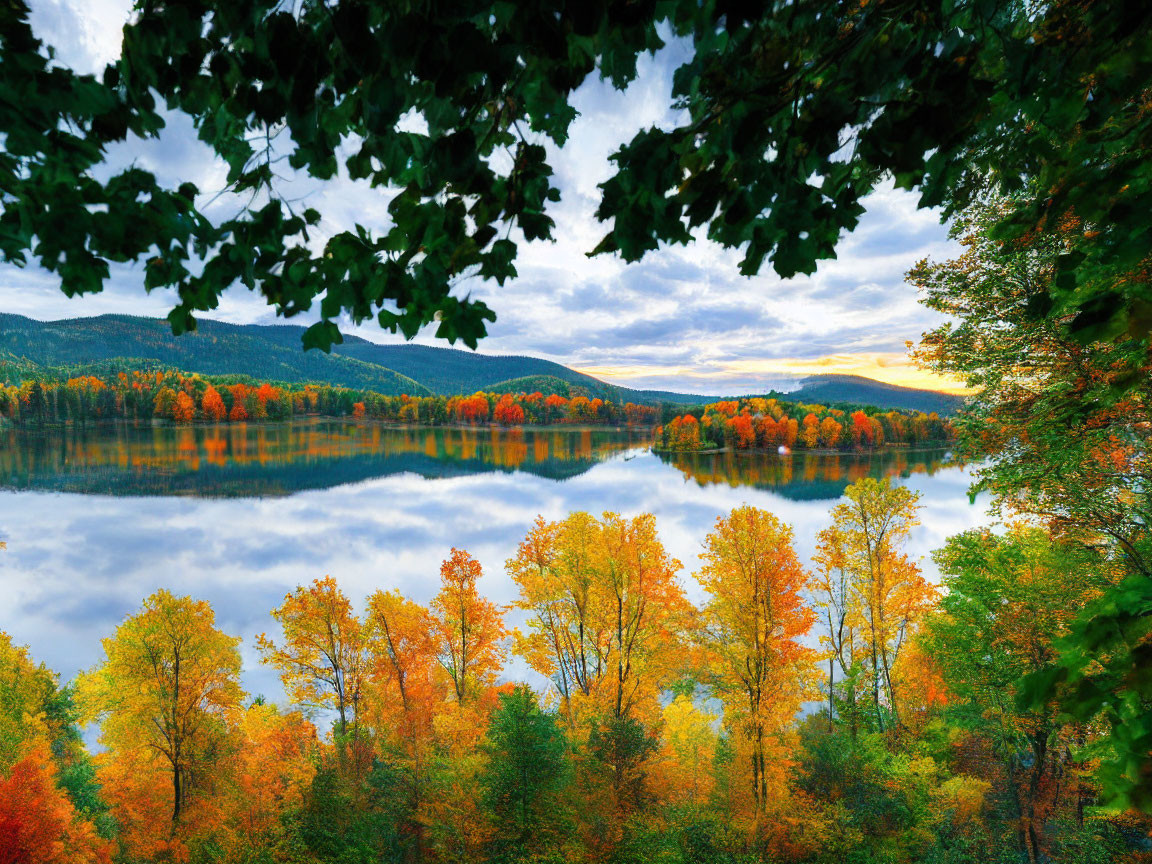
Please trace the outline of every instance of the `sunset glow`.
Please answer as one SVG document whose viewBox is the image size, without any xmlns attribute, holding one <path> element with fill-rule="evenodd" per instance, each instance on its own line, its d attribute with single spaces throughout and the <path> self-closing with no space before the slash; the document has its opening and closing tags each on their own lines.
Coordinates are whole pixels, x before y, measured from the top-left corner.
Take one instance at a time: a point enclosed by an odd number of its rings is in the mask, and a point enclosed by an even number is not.
<svg viewBox="0 0 1152 864">
<path fill-rule="evenodd" d="M 895 352 L 875 352 L 871 353 L 843 353 L 814 358 L 778 358 L 758 360 L 735 360 L 720 362 L 711 367 L 640 365 L 635 366 L 615 365 L 579 367 L 578 371 L 625 386 L 636 379 L 658 376 L 673 377 L 695 382 L 709 382 L 719 390 L 726 381 L 742 380 L 764 375 L 767 389 L 771 389 L 771 380 L 776 376 L 803 376 L 819 374 L 856 375 L 895 385 L 959 394 L 970 392 L 961 382 L 933 374 L 916 366 L 906 354 Z"/>
</svg>

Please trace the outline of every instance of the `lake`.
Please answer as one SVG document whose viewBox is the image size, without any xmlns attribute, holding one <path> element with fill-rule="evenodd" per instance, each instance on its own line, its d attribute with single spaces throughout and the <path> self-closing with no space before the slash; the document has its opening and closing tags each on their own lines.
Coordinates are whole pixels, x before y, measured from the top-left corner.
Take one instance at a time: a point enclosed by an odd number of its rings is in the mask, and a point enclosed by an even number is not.
<svg viewBox="0 0 1152 864">
<path fill-rule="evenodd" d="M 485 567 L 481 590 L 501 605 L 514 601 L 515 589 L 502 566 L 538 515 L 557 520 L 573 510 L 655 513 L 664 544 L 685 566 L 683 579 L 694 602 L 702 595 L 690 576 L 703 540 L 718 516 L 745 502 L 766 509 L 793 525 L 801 558 L 811 557 L 815 534 L 847 484 L 862 476 L 887 476 L 922 493 L 922 525 L 913 533 L 910 551 L 935 578 L 928 554 L 949 535 L 988 521 L 985 501 L 969 502 L 967 469 L 947 463 L 945 451 L 888 451 L 876 454 L 655 454 L 648 449 L 648 430 L 556 427 L 529 429 L 396 428 L 337 421 L 307 421 L 276 425 L 245 424 L 191 427 L 112 425 L 60 430 L 0 429 L 0 536 L 9 546 L 0 556 L 0 626 L 66 679 L 96 661 L 100 640 L 160 586 L 211 601 L 219 627 L 242 638 L 248 692 L 282 698 L 275 674 L 259 665 L 253 637 L 274 625 L 268 614 L 296 585 L 330 573 L 357 604 L 376 588 L 396 588 L 424 603 L 437 591 L 439 564 L 455 546 L 469 550 Z M 509 673 L 525 677 L 518 663 Z"/>
</svg>

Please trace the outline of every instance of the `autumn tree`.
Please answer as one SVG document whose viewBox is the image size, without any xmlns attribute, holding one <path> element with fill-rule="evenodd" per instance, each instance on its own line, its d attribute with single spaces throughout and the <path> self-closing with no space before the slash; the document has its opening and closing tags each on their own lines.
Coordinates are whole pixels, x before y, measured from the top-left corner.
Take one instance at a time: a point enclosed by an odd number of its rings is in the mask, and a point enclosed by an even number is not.
<svg viewBox="0 0 1152 864">
<path fill-rule="evenodd" d="M 1055 540 L 1042 528 L 1016 523 L 1002 535 L 982 528 L 953 536 L 935 555 L 947 591 L 936 612 L 927 618 L 918 640 L 935 661 L 952 698 L 948 710 L 949 718 L 973 735 L 989 741 L 1005 772 L 1012 806 L 1006 820 L 1015 827 L 1020 850 L 1031 861 L 1041 861 L 1055 854 L 1045 826 L 1063 808 L 1083 824 L 1085 806 L 1096 793 L 1076 776 L 1084 773 L 1073 754 L 1084 750 L 1097 723 L 1075 723 L 1059 709 L 1062 694 L 1055 692 L 1038 705 L 1019 698 L 1030 677 L 1059 669 L 1059 641 L 1068 636 L 1078 615 L 1123 574 L 1123 568 L 1078 545 Z"/>
<path fill-rule="evenodd" d="M 103 757 L 105 776 L 118 776 L 127 765 L 140 781 L 159 789 L 164 775 L 168 775 L 168 819 L 174 832 L 200 805 L 207 805 L 230 726 L 235 722 L 241 698 L 239 640 L 216 629 L 214 613 L 208 604 L 161 590 L 146 599 L 140 612 L 124 620 L 112 637 L 102 640 L 104 659 L 81 677 L 78 687 L 85 718 L 101 721 L 101 743 L 108 749 Z M 136 811 L 135 804 L 122 798 L 112 804 L 122 821 Z M 167 835 L 162 825 L 154 823 L 136 826 L 140 834 Z"/>
<path fill-rule="evenodd" d="M 847 601 L 831 596 L 841 589 L 826 593 L 830 604 L 848 602 L 847 616 L 854 621 L 865 643 L 874 711 L 879 729 L 886 727 L 882 705 L 898 725 L 900 721 L 892 679 L 892 668 L 913 627 L 933 600 L 933 589 L 923 578 L 918 567 L 902 550 L 902 545 L 917 524 L 918 494 L 903 486 L 892 486 L 887 478 L 881 480 L 865 477 L 845 489 L 846 500 L 832 509 L 832 526 L 821 535 L 821 548 L 828 551 L 822 566 L 827 570 L 842 570 L 850 583 L 850 597 Z"/>
<path fill-rule="evenodd" d="M 371 725 L 384 757 L 397 773 L 396 784 L 401 802 L 400 829 L 411 844 L 416 860 L 421 860 L 427 845 L 425 812 L 429 786 L 436 759 L 435 721 L 448 698 L 449 688 L 439 662 L 436 623 L 427 609 L 394 591 L 376 591 L 368 599 L 364 630 L 368 662 L 367 681 L 370 697 L 364 711 L 365 721 Z"/>
<path fill-rule="evenodd" d="M 355 721 L 366 665 L 365 647 L 361 624 L 349 602 L 332 577 L 327 576 L 286 595 L 283 604 L 270 613 L 283 629 L 283 640 L 278 644 L 262 633 L 256 639 L 264 662 L 279 670 L 286 691 L 293 702 L 308 706 L 333 708 L 338 714 L 337 730 L 341 739 L 347 734 L 350 714 Z"/>
<path fill-rule="evenodd" d="M 188 423 L 195 419 L 195 404 L 191 396 L 181 389 L 176 395 L 172 410 L 172 419 L 180 423 Z"/>
<path fill-rule="evenodd" d="M 441 590 L 432 601 L 431 608 L 437 640 L 439 661 L 451 679 L 457 701 L 462 703 L 475 698 L 494 683 L 503 665 L 504 653 L 503 641 L 507 634 L 499 607 L 478 594 L 476 584 L 482 573 L 481 564 L 465 551 L 453 548 L 450 556 L 441 566 Z"/>
<path fill-rule="evenodd" d="M 177 395 L 175 391 L 170 387 L 164 387 L 157 392 L 154 400 L 154 407 L 153 412 L 155 416 L 167 419 L 174 419 L 174 413 L 176 409 Z"/>
<path fill-rule="evenodd" d="M 57 785 L 57 770 L 46 741 L 41 741 L 28 747 L 23 756 L 0 773 L 0 861 L 4 864 L 112 864 L 113 844 L 98 834 L 93 824 L 79 816 L 67 794 Z"/>
<path fill-rule="evenodd" d="M 26 648 L 16 645 L 8 634 L 0 630 L 0 770 L 7 770 L 20 758 L 31 742 L 50 733 L 46 720 L 46 709 L 56 688 L 53 674 L 45 667 L 33 662 Z"/>
<path fill-rule="evenodd" d="M 8 864 L 105 864 L 111 860 L 111 845 L 97 833 L 93 818 L 99 809 L 91 799 L 90 764 L 81 749 L 78 731 L 64 727 L 67 693 L 58 689 L 55 675 L 43 665 L 34 663 L 26 648 L 15 645 L 7 634 L 0 631 L 0 861 Z"/>
<path fill-rule="evenodd" d="M 528 633 L 519 639 L 517 649 L 535 671 L 551 677 L 569 712 L 589 703 L 615 717 L 634 716 L 642 708 L 650 709 L 657 693 L 677 672 L 677 650 L 688 621 L 689 606 L 676 576 L 681 564 L 667 555 L 656 533 L 654 516 L 645 514 L 629 520 L 608 512 L 599 520 L 586 513 L 573 513 L 560 523 L 538 520 L 506 567 L 521 591 L 517 606 L 528 613 Z"/>
<path fill-rule="evenodd" d="M 1091 318 L 1055 315 L 1057 297 L 1070 298 L 1079 245 L 1093 242 L 1110 224 L 1091 223 L 1078 208 L 1025 240 L 1007 243 L 997 227 L 1025 204 L 1015 195 L 970 208 L 956 220 L 953 233 L 964 252 L 950 261 L 920 261 L 907 277 L 923 293 L 925 306 L 944 315 L 948 322 L 926 334 L 916 354 L 929 369 L 964 381 L 974 391 L 957 422 L 963 455 L 973 462 L 976 488 L 988 492 L 1000 513 L 1040 519 L 1056 537 L 1093 547 L 1104 558 L 1123 567 L 1127 575 L 1085 608 L 1061 649 L 1062 669 L 1035 678 L 1037 685 L 1076 681 L 1076 687 L 1062 687 L 1064 710 L 1086 723 L 1107 703 L 1113 756 L 1105 762 L 1106 791 L 1118 804 L 1152 808 L 1152 673 L 1152 659 L 1144 648 L 1152 634 L 1152 521 L 1148 482 L 1152 469 L 1152 366 L 1142 332 L 1115 333 L 1108 322 L 1125 313 L 1122 305 L 1102 304 Z M 1112 285 L 1120 293 L 1146 282 L 1147 262 Z M 1046 704 L 1056 689 L 1036 690 L 1037 706 Z M 1068 332 L 1071 320 L 1081 320 L 1075 333 Z"/>
<path fill-rule="evenodd" d="M 856 679 L 860 666 L 869 655 L 862 633 L 865 623 L 861 610 L 855 572 L 850 569 L 844 535 L 833 526 L 818 532 L 816 553 L 813 560 L 817 567 L 812 582 L 816 608 L 819 612 L 825 631 L 819 639 L 828 647 L 828 713 L 830 730 L 835 713 L 836 669 L 839 669 L 841 687 L 846 690 L 845 709 L 854 735 L 858 720 Z"/>
<path fill-rule="evenodd" d="M 206 418 L 214 422 L 219 422 L 225 419 L 227 412 L 222 398 L 214 386 L 208 384 L 201 399 L 201 409 Z"/>
<path fill-rule="evenodd" d="M 663 779 L 670 802 L 703 811 L 711 801 L 715 775 L 715 761 L 718 749 L 717 716 L 695 705 L 691 696 L 680 693 L 664 707 L 662 736 L 668 763 Z"/>
<path fill-rule="evenodd" d="M 512 426 L 521 425 L 524 421 L 525 416 L 523 408 L 516 402 L 511 394 L 503 394 L 497 402 L 493 412 L 493 419 L 498 423 L 505 426 Z"/>
<path fill-rule="evenodd" d="M 293 842 L 291 819 L 301 808 L 315 776 L 318 746 L 315 727 L 297 712 L 282 713 L 274 706 L 257 700 L 239 715 L 236 725 L 236 733 L 228 766 L 228 781 L 220 793 L 222 814 L 215 841 L 225 861 L 242 861 L 266 854 L 266 850 L 282 848 Z"/>
<path fill-rule="evenodd" d="M 712 665 L 711 682 L 725 705 L 725 722 L 749 742 L 753 798 L 758 819 L 764 815 L 770 797 L 765 740 L 789 723 L 814 690 L 816 652 L 802 643 L 816 618 L 802 598 L 809 579 L 792 546 L 792 530 L 770 513 L 745 505 L 718 519 L 705 541 L 697 578 L 709 597 L 701 612 L 702 634 Z"/>
</svg>

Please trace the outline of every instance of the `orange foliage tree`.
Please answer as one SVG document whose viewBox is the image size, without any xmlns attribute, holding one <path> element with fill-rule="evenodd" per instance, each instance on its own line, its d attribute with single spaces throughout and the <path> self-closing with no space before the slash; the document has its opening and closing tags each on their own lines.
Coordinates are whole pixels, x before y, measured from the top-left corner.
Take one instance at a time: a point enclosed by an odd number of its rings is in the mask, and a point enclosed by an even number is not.
<svg viewBox="0 0 1152 864">
<path fill-rule="evenodd" d="M 0 775 L 0 863 L 5 864 L 112 864 L 112 844 L 98 835 L 92 823 L 79 817 L 67 795 L 56 783 L 56 768 L 47 744 L 41 741 L 28 748 L 24 756 L 14 763 L 5 776 Z"/>
<path fill-rule="evenodd" d="M 222 398 L 216 388 L 209 384 L 206 388 L 201 400 L 201 409 L 205 417 L 215 422 L 219 422 L 225 419 L 227 412 L 226 407 Z"/>
<path fill-rule="evenodd" d="M 176 422 L 185 423 L 191 423 L 195 418 L 195 402 L 189 394 L 182 390 L 176 394 L 175 401 L 173 408 L 173 418 Z"/>
<path fill-rule="evenodd" d="M 431 607 L 436 635 L 439 661 L 450 677 L 457 701 L 462 703 L 475 698 L 494 683 L 504 661 L 505 652 L 502 643 L 507 634 L 499 607 L 479 595 L 475 584 L 482 574 L 481 564 L 463 550 L 452 548 L 450 557 L 441 566 L 441 590 L 434 599 Z"/>
<path fill-rule="evenodd" d="M 257 861 L 270 849 L 275 849 L 291 841 L 291 827 L 284 817 L 300 807 L 315 773 L 316 731 L 314 726 L 297 712 L 284 714 L 271 705 L 256 702 L 239 716 L 229 769 L 231 781 L 223 793 L 221 826 L 214 839 L 225 861 Z"/>
<path fill-rule="evenodd" d="M 257 645 L 265 662 L 279 670 L 286 691 L 293 702 L 309 706 L 334 708 L 338 715 L 338 730 L 341 740 L 347 732 L 350 713 L 355 721 L 356 704 L 360 698 L 366 664 L 365 647 L 361 624 L 353 612 L 350 602 L 329 575 L 307 587 L 301 586 L 286 596 L 283 604 L 271 613 L 283 629 L 283 640 L 279 646 L 264 634 L 257 636 Z"/>
<path fill-rule="evenodd" d="M 493 414 L 493 420 L 502 425 L 511 426 L 523 424 L 525 415 L 523 408 L 515 400 L 511 394 L 503 394 L 497 402 Z"/>
</svg>

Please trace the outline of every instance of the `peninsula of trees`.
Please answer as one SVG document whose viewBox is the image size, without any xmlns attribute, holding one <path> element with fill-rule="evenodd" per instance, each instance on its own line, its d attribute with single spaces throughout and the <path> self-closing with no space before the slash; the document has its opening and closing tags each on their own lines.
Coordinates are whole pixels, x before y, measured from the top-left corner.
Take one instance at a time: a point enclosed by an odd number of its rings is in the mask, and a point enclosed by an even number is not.
<svg viewBox="0 0 1152 864">
<path fill-rule="evenodd" d="M 860 408 L 848 411 L 843 408 L 782 402 L 775 399 L 754 397 L 710 403 L 697 411 L 676 416 L 656 430 L 656 442 L 659 449 L 670 451 L 696 451 L 726 448 L 740 450 L 762 449 L 776 451 L 780 448 L 842 450 L 875 448 L 886 445 L 940 445 L 955 438 L 951 423 L 934 413 Z"/>
</svg>

